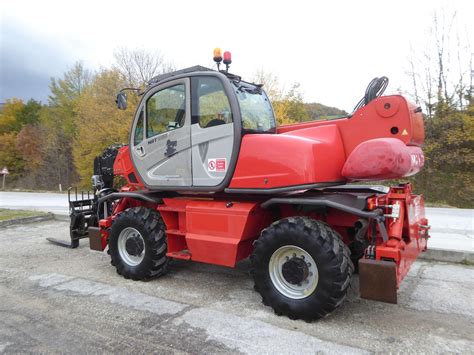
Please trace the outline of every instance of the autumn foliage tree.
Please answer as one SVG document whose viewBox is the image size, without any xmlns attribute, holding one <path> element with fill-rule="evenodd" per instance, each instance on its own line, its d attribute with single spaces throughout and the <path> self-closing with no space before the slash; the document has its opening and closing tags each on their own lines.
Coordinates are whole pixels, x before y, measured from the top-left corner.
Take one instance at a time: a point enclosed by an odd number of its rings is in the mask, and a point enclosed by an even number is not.
<svg viewBox="0 0 474 355">
<path fill-rule="evenodd" d="M 10 174 L 8 178 L 8 181 L 17 179 L 21 177 L 22 175 L 25 163 L 22 157 L 21 153 L 16 147 L 16 132 L 11 132 L 7 133 L 0 134 L 0 167 L 8 167 Z"/>
<path fill-rule="evenodd" d="M 100 154 L 107 147 L 113 144 L 126 144 L 128 141 L 128 134 L 135 109 L 137 100 L 130 98 L 127 110 L 123 111 L 117 109 L 114 99 L 118 91 L 126 85 L 121 74 L 117 69 L 104 69 L 97 73 L 88 88 L 86 89 L 78 102 L 77 111 L 77 132 L 72 150 L 76 168 L 81 180 L 82 185 L 86 185 L 90 183 L 93 167 L 92 163 L 95 157 Z"/>
<path fill-rule="evenodd" d="M 17 180 L 28 175 L 31 184 L 35 184 L 32 168 L 36 169 L 41 158 L 38 149 L 40 139 L 38 139 L 37 125 L 41 108 L 41 104 L 34 100 L 29 100 L 25 105 L 20 99 L 10 99 L 4 105 L 0 117 L 0 166 L 9 168 L 10 173 L 9 180 Z"/>
<path fill-rule="evenodd" d="M 279 125 L 291 124 L 308 120 L 308 115 L 303 102 L 303 96 L 300 90 L 300 86 L 297 82 L 292 84 L 289 90 L 285 90 L 281 85 L 277 76 L 263 70 L 258 70 L 254 75 L 253 80 L 255 83 L 262 84 L 272 104 L 276 119 Z"/>
<path fill-rule="evenodd" d="M 115 63 L 112 69 L 116 70 L 121 76 L 127 87 L 143 88 L 150 79 L 156 75 L 166 73 L 174 70 L 174 65 L 166 60 L 164 56 L 159 51 L 151 52 L 141 49 L 130 50 L 126 48 L 120 48 L 114 51 L 114 54 Z"/>
<path fill-rule="evenodd" d="M 429 39 L 426 47 L 415 53 L 409 61 L 409 73 L 412 83 L 413 99 L 424 108 L 426 137 L 423 149 L 426 157 L 424 170 L 412 179 L 417 190 L 424 193 L 428 201 L 434 201 L 460 207 L 473 207 L 474 203 L 474 104 L 472 96 L 474 71 L 471 52 L 469 45 L 471 39 L 462 36 L 457 30 L 456 13 L 436 12 L 432 13 L 432 24 L 429 29 Z"/>
</svg>

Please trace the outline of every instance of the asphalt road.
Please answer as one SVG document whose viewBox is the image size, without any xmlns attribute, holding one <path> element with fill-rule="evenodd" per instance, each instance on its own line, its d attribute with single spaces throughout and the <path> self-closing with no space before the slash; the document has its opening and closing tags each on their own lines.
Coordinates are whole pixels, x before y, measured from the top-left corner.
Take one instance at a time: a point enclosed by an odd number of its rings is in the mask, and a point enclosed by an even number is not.
<svg viewBox="0 0 474 355">
<path fill-rule="evenodd" d="M 68 197 L 66 193 L 60 193 L 12 192 L 0 192 L 0 208 L 17 209 L 22 209 L 35 210 L 45 212 L 50 212 L 60 214 L 68 214 Z"/>
<path fill-rule="evenodd" d="M 429 243 L 429 247 L 437 249 L 461 251 L 474 252 L 474 209 L 438 208 L 426 208 L 426 214 L 432 227 L 430 233 L 432 237 Z M 23 209 L 37 210 L 47 212 L 51 212 L 59 214 L 68 214 L 68 209 L 67 194 L 49 193 L 4 192 L 0 192 L 0 208 Z"/>
<path fill-rule="evenodd" d="M 274 315 L 271 309 L 263 305 L 248 274 L 248 262 L 242 262 L 236 270 L 190 262 L 174 262 L 168 275 L 149 282 L 134 282 L 117 275 L 106 253 L 91 251 L 85 241 L 76 251 L 55 246 L 45 241 L 46 237 L 68 238 L 68 226 L 67 222 L 49 221 L 6 227 L 0 230 L 0 353 L 49 352 L 83 353 L 87 352 L 230 353 L 273 353 L 283 354 L 389 352 L 441 352 L 474 353 L 474 267 L 439 263 L 416 262 L 399 290 L 399 305 L 393 305 L 358 299 L 358 280 L 355 276 L 348 297 L 341 307 L 326 319 L 313 323 L 292 320 Z"/>
</svg>

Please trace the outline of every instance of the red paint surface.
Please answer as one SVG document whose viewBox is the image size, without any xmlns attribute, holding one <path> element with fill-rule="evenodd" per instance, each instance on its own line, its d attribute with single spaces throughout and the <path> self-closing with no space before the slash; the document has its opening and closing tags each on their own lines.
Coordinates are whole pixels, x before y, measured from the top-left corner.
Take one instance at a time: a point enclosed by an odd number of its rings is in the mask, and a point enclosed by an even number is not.
<svg viewBox="0 0 474 355">
<path fill-rule="evenodd" d="M 251 242 L 258 237 L 262 229 L 271 222 L 269 211 L 260 209 L 257 202 L 247 202 L 235 201 L 229 204 L 229 201 L 223 201 L 208 199 L 188 199 L 184 198 L 170 199 L 164 198 L 164 204 L 157 207 L 160 212 L 166 224 L 168 243 L 168 256 L 173 257 L 183 250 L 187 250 L 191 260 L 208 263 L 233 267 L 237 261 L 248 256 L 252 250 Z"/>
<path fill-rule="evenodd" d="M 419 147 L 413 146 L 408 146 L 398 139 L 394 138 L 380 138 L 367 141 L 360 144 L 351 152 L 342 170 L 342 175 L 349 180 L 377 180 L 392 179 L 414 175 L 420 171 L 424 164 L 424 156 L 422 151 Z"/>
<path fill-rule="evenodd" d="M 390 188 L 389 194 L 379 197 L 379 203 L 383 205 L 392 205 L 396 203 L 401 203 L 400 218 L 396 219 L 392 218 L 387 219 L 386 226 L 388 233 L 390 239 L 386 242 L 382 241 L 380 235 L 377 236 L 376 260 L 391 260 L 395 262 L 397 266 L 397 287 L 401 282 L 408 272 L 413 262 L 415 261 L 419 254 L 427 249 L 428 229 L 420 228 L 420 225 L 427 225 L 428 222 L 425 216 L 424 201 L 423 196 L 412 194 L 412 188 L 410 184 Z"/>
<path fill-rule="evenodd" d="M 416 107 L 401 96 L 385 96 L 372 101 L 366 106 L 356 111 L 352 117 L 334 120 L 316 121 L 278 127 L 278 134 L 252 134 L 243 136 L 239 157 L 234 175 L 229 187 L 234 188 L 272 188 L 326 182 L 334 182 L 355 180 L 361 178 L 365 180 L 376 180 L 382 178 L 399 178 L 415 174 L 420 167 L 406 165 L 406 157 L 414 153 L 419 161 L 424 161 L 421 149 L 414 148 L 424 143 L 423 117 L 421 113 L 415 113 Z M 384 155 L 370 155 L 370 166 L 360 167 L 354 165 L 363 163 L 367 165 L 360 153 L 353 156 L 352 153 L 367 141 L 384 138 L 398 140 L 400 144 L 388 143 L 384 140 L 374 141 L 370 147 L 364 146 L 359 149 L 365 154 L 381 145 Z M 347 158 L 351 158 L 350 167 L 343 173 Z M 359 168 L 364 170 L 362 176 L 354 176 L 360 174 Z M 399 163 L 389 165 L 390 159 Z"/>
<path fill-rule="evenodd" d="M 121 176 L 126 179 L 128 185 L 136 188 L 141 190 L 144 186 L 140 179 L 139 175 L 135 172 L 133 164 L 131 160 L 129 148 L 128 145 L 120 148 L 115 159 L 114 164 L 113 171 L 114 169 L 114 175 Z M 137 183 L 130 181 L 129 175 L 133 173 L 136 176 Z"/>
</svg>

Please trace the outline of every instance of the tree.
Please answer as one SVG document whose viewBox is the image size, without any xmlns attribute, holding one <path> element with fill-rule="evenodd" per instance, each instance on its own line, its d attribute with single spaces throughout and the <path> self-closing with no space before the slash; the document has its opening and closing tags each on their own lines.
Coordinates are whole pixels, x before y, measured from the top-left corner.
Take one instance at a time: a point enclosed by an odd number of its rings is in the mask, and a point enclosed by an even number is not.
<svg viewBox="0 0 474 355">
<path fill-rule="evenodd" d="M 16 149 L 20 154 L 24 162 L 24 168 L 28 173 L 23 175 L 21 183 L 26 186 L 32 188 L 37 187 L 37 183 L 36 178 L 43 159 L 41 148 L 44 141 L 43 140 L 41 128 L 37 125 L 31 124 L 25 124 L 16 137 Z"/>
<path fill-rule="evenodd" d="M 30 100 L 25 104 L 20 99 L 11 99 L 6 102 L 0 115 L 0 138 L 1 142 L 0 153 L 0 165 L 8 167 L 11 172 L 10 181 L 16 182 L 25 175 L 34 179 L 34 170 L 36 169 L 41 158 L 38 148 L 42 144 L 34 127 L 38 121 L 39 117 L 39 113 L 42 107 L 40 103 L 34 100 Z M 28 174 L 23 173 L 28 170 Z"/>
<path fill-rule="evenodd" d="M 429 200 L 443 202 L 453 206 L 472 208 L 473 204 L 474 186 L 474 106 L 472 102 L 466 110 L 458 110 L 448 107 L 439 112 L 430 120 L 426 121 L 426 139 L 424 150 L 426 158 L 424 170 L 413 178 L 416 187 L 425 194 Z"/>
<path fill-rule="evenodd" d="M 16 133 L 14 132 L 0 134 L 0 166 L 8 168 L 10 173 L 9 178 L 14 181 L 22 176 L 25 163 L 22 157 L 21 153 L 16 147 Z"/>
<path fill-rule="evenodd" d="M 17 122 L 18 116 L 23 109 L 24 108 L 24 104 L 22 100 L 17 98 L 7 99 L 0 114 L 0 134 L 5 133 L 18 132 L 18 124 Z"/>
<path fill-rule="evenodd" d="M 347 112 L 343 110 L 333 107 L 326 106 L 319 103 L 305 103 L 305 107 L 311 120 L 318 120 L 331 118 L 336 117 L 347 116 Z"/>
<path fill-rule="evenodd" d="M 303 103 L 303 97 L 298 83 L 294 83 L 290 88 L 290 90 L 286 91 L 281 87 L 278 78 L 272 74 L 263 70 L 258 70 L 254 76 L 253 81 L 262 85 L 270 99 L 273 107 L 278 124 L 282 125 L 305 121 L 308 119 L 308 114 Z"/>
<path fill-rule="evenodd" d="M 70 186 L 76 179 L 76 174 L 72 154 L 73 138 L 75 135 L 75 130 L 71 130 L 75 118 L 66 118 L 64 108 L 60 106 L 48 106 L 43 109 L 40 115 L 40 131 L 43 142 L 41 146 L 42 161 L 38 178 L 39 184 L 45 188 L 56 189 L 60 183 L 64 187 Z"/>
<path fill-rule="evenodd" d="M 30 99 L 16 115 L 16 130 L 19 131 L 26 125 L 33 125 L 39 122 L 39 114 L 42 107 L 41 103 L 35 100 Z"/>
<path fill-rule="evenodd" d="M 137 88 L 144 87 L 150 79 L 159 74 L 169 72 L 174 70 L 174 66 L 165 60 L 164 56 L 158 51 L 153 53 L 140 49 L 131 50 L 124 48 L 120 48 L 114 51 L 115 62 L 114 69 L 118 70 L 123 77 L 126 86 Z"/>
<path fill-rule="evenodd" d="M 72 68 L 65 72 L 63 78 L 52 78 L 50 86 L 51 94 L 49 97 L 49 102 L 51 106 L 68 106 L 68 107 L 78 99 L 85 88 L 89 85 L 92 78 L 92 75 L 90 71 L 84 67 L 83 63 L 79 61 L 74 64 Z"/>
<path fill-rule="evenodd" d="M 64 126 L 64 132 L 68 137 L 73 138 L 75 133 L 75 124 L 74 120 L 76 113 L 76 109 L 77 103 L 83 92 L 90 84 L 93 75 L 84 67 L 82 62 L 76 62 L 73 67 L 66 72 L 62 78 L 52 78 L 50 86 L 51 94 L 49 97 L 49 106 L 55 111 L 55 115 L 62 120 L 62 126 Z"/>
<path fill-rule="evenodd" d="M 423 106 L 429 118 L 433 117 L 436 109 L 452 105 L 459 109 L 467 108 L 472 85 L 472 58 L 470 45 L 469 32 L 462 36 L 457 19 L 456 12 L 450 13 L 437 10 L 432 13 L 432 24 L 428 30 L 428 34 L 425 41 L 426 46 L 420 53 L 413 50 L 408 61 L 409 67 L 407 71 L 412 83 L 411 93 L 414 100 Z M 453 57 L 456 58 L 457 63 L 453 63 Z"/>
<path fill-rule="evenodd" d="M 269 72 L 264 71 L 263 69 L 259 69 L 253 76 L 253 82 L 264 85 L 263 87 L 271 102 L 277 101 L 281 100 L 283 95 L 283 91 L 280 85 L 278 77 Z"/>
<path fill-rule="evenodd" d="M 129 131 L 136 105 L 137 100 L 130 94 L 128 107 L 126 111 L 118 110 L 115 104 L 115 98 L 116 94 L 125 84 L 123 77 L 117 69 L 102 69 L 94 78 L 89 87 L 85 90 L 78 103 L 77 112 L 78 131 L 74 141 L 73 150 L 74 162 L 81 179 L 82 185 L 89 185 L 90 181 L 90 177 L 93 171 L 93 160 L 98 155 L 108 146 L 115 143 L 127 143 Z"/>
<path fill-rule="evenodd" d="M 42 110 L 40 115 L 39 122 L 44 140 L 41 146 L 42 162 L 38 172 L 38 180 L 41 185 L 48 188 L 57 188 L 58 185 L 67 186 L 71 185 L 76 179 L 76 173 L 72 155 L 73 144 L 77 129 L 77 124 L 76 120 L 78 103 L 85 90 L 89 87 L 93 77 L 90 71 L 85 68 L 82 62 L 76 62 L 72 68 L 65 72 L 62 78 L 52 78 L 50 86 L 51 94 L 49 97 L 49 105 Z"/>
<path fill-rule="evenodd" d="M 466 58 L 465 53 L 471 53 L 468 36 L 461 36 L 458 28 L 456 13 L 448 14 L 444 12 L 435 11 L 432 15 L 432 25 L 428 33 L 428 38 L 424 41 L 429 45 L 420 53 L 414 53 L 409 61 L 410 69 L 408 73 L 412 80 L 413 89 L 415 100 L 423 106 L 427 114 L 425 118 L 425 144 L 423 148 L 425 155 L 425 166 L 422 172 L 411 179 L 414 183 L 417 190 L 423 193 L 429 201 L 443 202 L 458 207 L 472 207 L 474 192 L 474 109 L 472 101 L 472 55 Z"/>
</svg>

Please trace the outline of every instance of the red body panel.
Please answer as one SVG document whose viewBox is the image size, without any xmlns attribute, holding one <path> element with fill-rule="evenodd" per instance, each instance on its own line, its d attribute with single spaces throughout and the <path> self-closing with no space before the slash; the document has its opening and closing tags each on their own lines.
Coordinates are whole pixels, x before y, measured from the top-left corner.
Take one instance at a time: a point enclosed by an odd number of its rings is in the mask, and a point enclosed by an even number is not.
<svg viewBox="0 0 474 355">
<path fill-rule="evenodd" d="M 208 263 L 227 266 L 235 266 L 236 262 L 248 256 L 252 250 L 251 242 L 257 238 L 264 227 L 271 223 L 269 212 L 260 208 L 258 202 L 232 202 L 207 199 L 190 199 L 179 198 L 175 199 L 164 199 L 164 205 L 157 206 L 167 226 L 168 246 L 168 256 L 173 257 L 184 258 L 182 253 L 184 249 L 191 260 Z"/>
<path fill-rule="evenodd" d="M 353 180 L 377 180 L 392 179 L 414 175 L 420 171 L 424 163 L 424 156 L 421 148 L 414 146 L 408 146 L 398 139 L 392 138 L 382 138 L 367 141 L 360 144 L 353 150 L 343 167 L 342 171 L 342 175 L 348 179 Z"/>
<path fill-rule="evenodd" d="M 238 161 L 233 178 L 230 184 L 229 188 L 271 188 L 294 185 L 312 184 L 316 182 L 343 181 L 341 172 L 345 159 L 343 144 L 337 126 L 332 125 L 318 128 L 317 130 L 309 128 L 296 131 L 291 134 L 251 134 L 243 137 Z"/>
<path fill-rule="evenodd" d="M 379 203 L 386 205 L 400 204 L 400 213 L 399 218 L 392 218 L 388 219 L 387 226 L 389 240 L 384 243 L 378 235 L 376 251 L 376 260 L 390 260 L 395 262 L 397 266 L 397 288 L 408 272 L 411 265 L 416 259 L 420 253 L 427 249 L 427 243 L 429 227 L 427 219 L 425 218 L 424 201 L 422 195 L 413 195 L 411 189 L 411 185 L 407 184 L 399 187 L 392 187 L 389 193 L 379 198 Z"/>
<path fill-rule="evenodd" d="M 277 134 L 251 134 L 243 137 L 237 165 L 229 188 L 271 188 L 327 182 L 343 182 L 360 179 L 369 180 L 377 180 L 381 178 L 400 178 L 414 174 L 422 167 L 424 160 L 422 150 L 410 147 L 421 145 L 424 140 L 423 119 L 421 113 L 401 96 L 385 96 L 377 99 L 355 112 L 351 118 L 323 121 L 315 121 L 279 127 Z M 375 149 L 380 149 L 384 154 L 371 154 L 371 164 L 362 168 L 357 165 L 363 162 L 363 155 Z M 344 172 L 343 168 L 349 158 L 349 165 Z M 412 160 L 411 156 L 416 156 L 416 160 Z M 373 141 L 368 146 L 366 141 Z M 393 140 L 397 140 L 400 144 L 396 144 Z"/>
<path fill-rule="evenodd" d="M 114 169 L 114 175 L 121 176 L 127 180 L 128 185 L 134 187 L 141 190 L 144 186 L 140 179 L 138 174 L 135 172 L 133 164 L 131 160 L 130 152 L 129 150 L 129 146 L 125 146 L 120 148 L 114 162 L 113 171 Z M 135 181 L 131 180 L 134 175 Z"/>
</svg>

